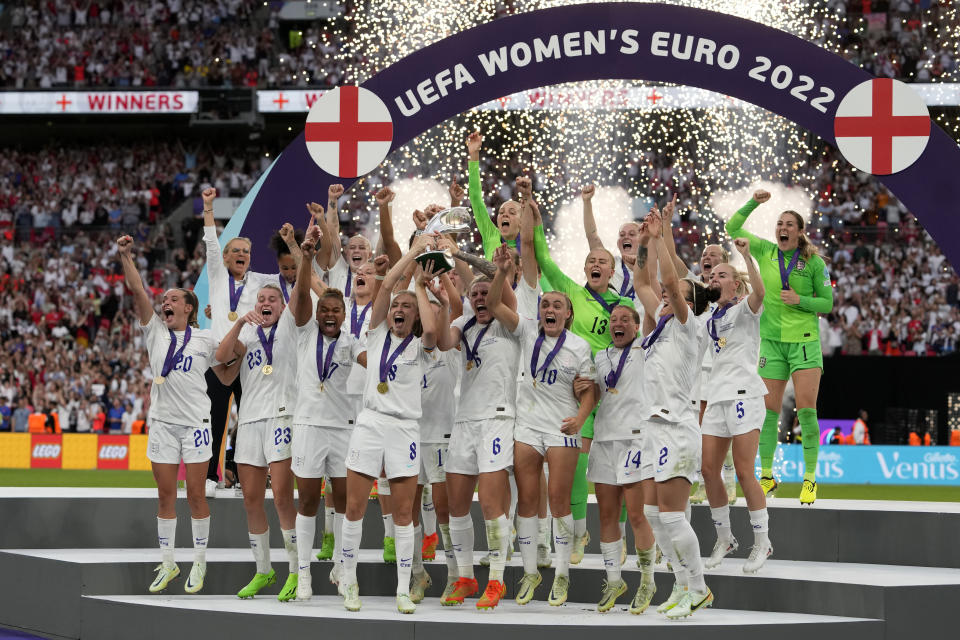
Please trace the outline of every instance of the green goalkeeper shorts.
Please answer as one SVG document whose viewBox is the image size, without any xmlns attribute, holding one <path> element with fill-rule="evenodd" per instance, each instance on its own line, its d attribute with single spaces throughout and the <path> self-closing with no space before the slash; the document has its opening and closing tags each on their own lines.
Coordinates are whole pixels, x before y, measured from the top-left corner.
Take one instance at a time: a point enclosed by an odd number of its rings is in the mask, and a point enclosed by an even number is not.
<svg viewBox="0 0 960 640">
<path fill-rule="evenodd" d="M 808 342 L 796 343 L 776 341 L 763 338 L 760 344 L 758 371 L 759 375 L 763 378 L 779 380 L 788 380 L 795 371 L 816 368 L 823 369 L 823 358 L 819 340 Z"/>
</svg>

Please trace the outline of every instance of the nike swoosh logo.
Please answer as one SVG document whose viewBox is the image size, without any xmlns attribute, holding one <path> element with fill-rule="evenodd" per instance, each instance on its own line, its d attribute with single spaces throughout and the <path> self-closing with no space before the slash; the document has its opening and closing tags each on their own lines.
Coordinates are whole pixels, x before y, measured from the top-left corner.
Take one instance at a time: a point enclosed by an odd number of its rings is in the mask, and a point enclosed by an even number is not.
<svg viewBox="0 0 960 640">
<path fill-rule="evenodd" d="M 531 537 L 527 536 L 520 536 L 518 539 L 519 542 L 522 543 L 531 539 Z"/>
</svg>

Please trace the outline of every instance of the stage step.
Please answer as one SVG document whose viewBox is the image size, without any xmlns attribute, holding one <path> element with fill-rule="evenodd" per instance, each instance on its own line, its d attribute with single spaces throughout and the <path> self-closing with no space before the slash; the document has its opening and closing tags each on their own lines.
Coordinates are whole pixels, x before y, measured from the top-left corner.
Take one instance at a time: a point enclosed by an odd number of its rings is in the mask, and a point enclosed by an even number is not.
<svg viewBox="0 0 960 640">
<path fill-rule="evenodd" d="M 657 638 L 728 640 L 800 640 L 838 638 L 845 640 L 875 640 L 883 635 L 883 622 L 874 619 L 713 609 L 706 609 L 681 622 L 673 622 L 652 611 L 636 617 L 618 609 L 603 615 L 588 613 L 590 605 L 571 603 L 558 608 L 537 601 L 522 608 L 506 602 L 495 611 L 480 613 L 468 606 L 455 608 L 442 607 L 436 600 L 423 602 L 412 616 L 397 613 L 393 596 L 363 597 L 363 609 L 355 614 L 344 610 L 339 596 L 316 596 L 309 602 L 283 604 L 266 599 L 243 602 L 223 596 L 175 597 L 119 596 L 90 596 L 83 598 L 82 636 L 99 640 L 127 640 L 133 628 L 142 640 L 168 640 L 172 632 L 182 639 L 206 640 L 265 637 L 274 638 L 323 637 L 380 640 L 387 636 L 396 640 L 484 640 L 494 636 L 501 640 L 580 640 L 597 631 L 617 638 L 619 633 L 655 633 Z"/>
<path fill-rule="evenodd" d="M 771 559 L 759 574 L 744 575 L 741 559 L 727 559 L 720 568 L 706 572 L 706 580 L 723 609 L 882 619 L 889 638 L 899 638 L 916 628 L 917 613 L 922 610 L 925 630 L 949 629 L 953 623 L 952 606 L 960 597 L 960 570 L 863 564 L 808 562 Z M 81 596 L 143 596 L 161 557 L 158 549 L 42 549 L 0 552 L 0 565 L 18 580 L 0 584 L 0 620 L 24 628 L 50 631 L 46 625 L 63 624 L 55 634 L 77 638 L 83 607 Z M 207 553 L 208 571 L 203 594 L 236 600 L 235 593 L 253 576 L 254 566 L 250 549 L 213 549 Z M 377 550 L 361 550 L 357 575 L 363 597 L 392 596 L 396 590 L 396 566 L 384 564 Z M 595 603 L 605 578 L 601 556 L 588 554 L 580 565 L 571 567 L 571 601 Z M 262 592 L 254 601 L 277 603 L 275 598 L 288 574 L 286 553 L 275 548 L 270 556 L 279 581 Z M 328 580 L 332 562 L 312 563 L 313 590 L 317 596 L 334 596 L 337 590 Z M 516 585 L 523 573 L 519 555 L 515 553 L 504 574 L 508 600 L 504 609 L 515 609 Z M 184 548 L 175 552 L 182 574 L 159 599 L 181 594 L 193 558 L 192 549 Z M 425 563 L 433 581 L 427 600 L 435 602 L 445 586 L 446 568 L 442 560 Z M 619 601 L 626 607 L 641 580 L 634 556 L 623 566 L 623 576 L 631 589 Z M 657 567 L 655 604 L 666 598 L 674 580 L 663 564 Z M 546 599 L 553 577 L 553 569 L 543 569 L 543 583 L 536 592 L 539 603 Z M 49 602 L 58 602 L 60 622 L 49 620 Z M 477 577 L 482 587 L 486 583 L 487 571 L 478 565 Z M 580 606 L 598 617 L 593 603 Z"/>
<path fill-rule="evenodd" d="M 801 507 L 796 499 L 771 499 L 769 503 L 771 538 L 778 560 L 841 562 L 960 568 L 960 545 L 956 544 L 956 532 L 960 530 L 960 503 L 894 502 L 819 499 L 813 507 Z M 156 492 L 148 489 L 22 488 L 0 487 L 0 510 L 7 522 L 30 522 L 31 527 L 0 526 L 0 549 L 61 548 L 67 543 L 76 548 L 150 548 L 156 544 Z M 209 501 L 212 518 L 210 547 L 248 548 L 243 501 L 230 490 L 219 490 L 217 498 Z M 692 522 L 700 541 L 702 555 L 709 555 L 716 537 L 707 505 L 694 505 Z M 371 500 L 364 524 L 362 548 L 372 549 L 382 546 L 383 531 L 378 502 Z M 753 537 L 744 501 L 731 508 L 732 530 L 741 543 L 740 555 L 745 558 Z M 190 546 L 189 512 L 185 500 L 178 500 L 178 546 Z M 598 519 L 593 495 L 588 504 L 588 527 L 593 536 L 587 552 L 599 553 Z M 267 512 L 271 530 L 271 546 L 283 547 L 280 530 L 268 491 Z M 486 540 L 482 515 L 474 503 L 473 517 L 478 547 Z M 323 528 L 321 511 L 317 543 Z M 632 550 L 632 532 L 626 534 Z M 69 523 L 69 533 L 64 532 L 63 523 Z"/>
</svg>

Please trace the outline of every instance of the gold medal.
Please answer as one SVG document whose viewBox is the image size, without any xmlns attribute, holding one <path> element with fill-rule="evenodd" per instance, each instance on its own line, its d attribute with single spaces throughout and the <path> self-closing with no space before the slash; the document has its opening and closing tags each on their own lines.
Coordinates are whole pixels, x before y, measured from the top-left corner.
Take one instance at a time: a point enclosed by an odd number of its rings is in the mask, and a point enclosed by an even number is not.
<svg viewBox="0 0 960 640">
<path fill-rule="evenodd" d="M 720 337 L 717 341 L 717 345 L 721 348 L 725 347 L 727 343 L 727 341 L 725 337 Z"/>
<path fill-rule="evenodd" d="M 377 384 L 377 391 L 382 394 L 386 394 L 387 393 L 389 388 L 387 382 L 384 381 Z"/>
<path fill-rule="evenodd" d="M 466 370 L 469 371 L 474 367 L 474 362 L 471 360 L 466 363 Z"/>
<path fill-rule="evenodd" d="M 273 369 L 272 365 L 268 364 L 262 368 L 263 375 L 270 375 L 273 373 Z"/>
<path fill-rule="evenodd" d="M 321 392 L 324 391 L 324 383 L 322 382 L 320 382 L 319 387 L 319 389 Z"/>
<path fill-rule="evenodd" d="M 161 376 L 158 376 L 154 378 L 154 383 L 158 385 L 160 385 L 164 384 L 165 380 L 165 378 Z"/>
<path fill-rule="evenodd" d="M 618 390 L 614 387 L 611 387 L 607 389 L 608 392 L 612 394 L 618 394 Z"/>
<path fill-rule="evenodd" d="M 228 314 L 228 319 L 231 321 L 236 321 L 238 318 L 238 313 L 234 311 L 230 311 Z"/>
</svg>

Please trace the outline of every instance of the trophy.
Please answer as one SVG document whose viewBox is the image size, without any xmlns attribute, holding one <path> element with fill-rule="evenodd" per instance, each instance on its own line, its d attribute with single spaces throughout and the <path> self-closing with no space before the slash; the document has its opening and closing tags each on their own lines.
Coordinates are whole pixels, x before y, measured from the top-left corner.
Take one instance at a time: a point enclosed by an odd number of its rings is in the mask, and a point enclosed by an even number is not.
<svg viewBox="0 0 960 640">
<path fill-rule="evenodd" d="M 422 231 L 418 231 L 416 235 L 437 233 L 444 234 L 458 234 L 469 230 L 472 219 L 470 212 L 466 207 L 459 206 L 441 210 L 430 220 Z M 435 269 L 440 269 L 440 273 L 445 273 L 453 269 L 455 265 L 453 257 L 449 250 L 434 249 L 423 253 L 416 257 L 416 261 L 422 268 L 426 269 L 428 263 L 432 261 Z"/>
</svg>

